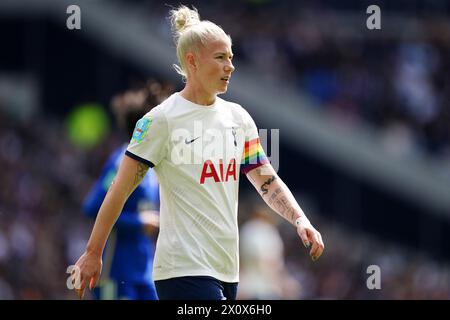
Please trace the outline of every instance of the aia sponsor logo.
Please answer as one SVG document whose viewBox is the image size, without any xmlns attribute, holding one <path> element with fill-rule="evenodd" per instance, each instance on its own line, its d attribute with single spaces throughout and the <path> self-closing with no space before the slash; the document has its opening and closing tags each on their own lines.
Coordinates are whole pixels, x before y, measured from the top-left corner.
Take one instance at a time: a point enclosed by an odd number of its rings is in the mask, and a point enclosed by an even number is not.
<svg viewBox="0 0 450 320">
<path fill-rule="evenodd" d="M 206 179 L 213 179 L 215 183 L 220 182 L 226 182 L 230 180 L 236 181 L 237 179 L 236 174 L 237 176 L 236 169 L 236 161 L 233 157 L 228 164 L 223 164 L 223 159 L 219 159 L 219 163 L 216 167 L 211 160 L 206 160 L 203 165 L 203 167 L 200 178 L 200 184 L 204 184 Z"/>
</svg>

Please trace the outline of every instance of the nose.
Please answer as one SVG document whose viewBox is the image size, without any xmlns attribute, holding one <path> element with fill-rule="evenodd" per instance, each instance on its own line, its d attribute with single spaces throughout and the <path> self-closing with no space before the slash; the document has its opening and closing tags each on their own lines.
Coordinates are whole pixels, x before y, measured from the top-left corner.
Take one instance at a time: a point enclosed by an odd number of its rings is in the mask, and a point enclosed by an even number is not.
<svg viewBox="0 0 450 320">
<path fill-rule="evenodd" d="M 229 64 L 228 64 L 224 67 L 224 71 L 227 72 L 228 72 L 232 73 L 235 69 L 235 68 L 232 62 L 230 60 Z"/>
</svg>

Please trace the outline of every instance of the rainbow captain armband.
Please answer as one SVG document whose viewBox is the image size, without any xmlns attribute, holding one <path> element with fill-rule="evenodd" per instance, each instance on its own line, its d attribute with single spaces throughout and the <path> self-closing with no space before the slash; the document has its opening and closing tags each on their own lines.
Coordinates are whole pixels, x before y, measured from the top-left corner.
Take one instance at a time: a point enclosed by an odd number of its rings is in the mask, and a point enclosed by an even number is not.
<svg viewBox="0 0 450 320">
<path fill-rule="evenodd" d="M 262 165 L 270 163 L 260 143 L 259 137 L 245 142 L 244 148 L 242 156 L 241 167 L 241 172 L 245 174 L 254 169 Z"/>
</svg>

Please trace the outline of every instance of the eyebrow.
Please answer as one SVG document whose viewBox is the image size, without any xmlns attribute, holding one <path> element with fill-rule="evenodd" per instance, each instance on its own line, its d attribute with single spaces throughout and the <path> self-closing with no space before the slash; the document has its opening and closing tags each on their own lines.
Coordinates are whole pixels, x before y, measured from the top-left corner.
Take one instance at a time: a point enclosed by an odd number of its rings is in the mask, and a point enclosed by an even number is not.
<svg viewBox="0 0 450 320">
<path fill-rule="evenodd" d="M 234 57 L 234 55 L 232 54 L 230 54 L 223 52 L 217 52 L 213 54 L 216 56 L 220 55 L 224 55 L 228 56 L 229 55 L 230 57 Z"/>
</svg>

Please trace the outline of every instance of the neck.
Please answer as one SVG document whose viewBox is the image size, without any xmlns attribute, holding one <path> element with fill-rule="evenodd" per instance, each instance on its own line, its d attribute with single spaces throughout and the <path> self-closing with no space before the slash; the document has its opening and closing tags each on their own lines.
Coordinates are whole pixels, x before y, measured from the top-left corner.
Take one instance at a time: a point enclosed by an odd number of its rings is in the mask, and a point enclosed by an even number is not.
<svg viewBox="0 0 450 320">
<path fill-rule="evenodd" d="M 196 104 L 202 105 L 203 106 L 207 106 L 212 105 L 215 101 L 216 98 L 216 94 L 210 94 L 206 92 L 202 88 L 194 87 L 188 80 L 185 87 L 180 93 L 182 97 Z"/>
</svg>

